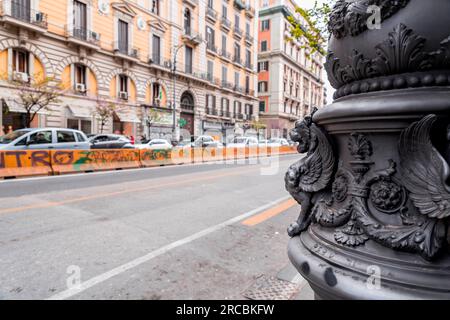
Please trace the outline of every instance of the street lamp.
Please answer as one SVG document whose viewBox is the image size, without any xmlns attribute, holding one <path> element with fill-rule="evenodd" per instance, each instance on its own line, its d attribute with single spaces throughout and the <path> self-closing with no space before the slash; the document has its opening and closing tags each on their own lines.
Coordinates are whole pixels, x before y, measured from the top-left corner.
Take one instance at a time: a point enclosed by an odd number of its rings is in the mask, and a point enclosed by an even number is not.
<svg viewBox="0 0 450 320">
<path fill-rule="evenodd" d="M 177 55 L 179 51 L 183 46 L 184 48 L 184 44 L 180 44 L 180 45 L 174 47 L 174 52 L 172 64 L 173 90 L 172 114 L 173 119 L 172 132 L 172 136 L 174 140 L 178 142 L 178 136 L 176 133 L 177 126 L 176 121 L 176 73 Z"/>
</svg>

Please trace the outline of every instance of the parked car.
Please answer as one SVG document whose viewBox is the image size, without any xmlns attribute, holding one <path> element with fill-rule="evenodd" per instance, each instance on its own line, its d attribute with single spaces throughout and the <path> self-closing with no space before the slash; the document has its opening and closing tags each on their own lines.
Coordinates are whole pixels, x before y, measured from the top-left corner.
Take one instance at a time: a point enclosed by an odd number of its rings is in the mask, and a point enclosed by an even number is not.
<svg viewBox="0 0 450 320">
<path fill-rule="evenodd" d="M 134 149 L 134 146 L 130 140 L 126 136 L 114 134 L 99 134 L 90 136 L 89 141 L 91 144 L 91 149 L 122 149 L 120 148 L 129 149 Z"/>
<path fill-rule="evenodd" d="M 201 135 L 194 139 L 192 143 L 191 144 L 192 147 L 223 147 L 223 145 L 220 141 L 216 141 L 212 136 L 206 135 Z"/>
<path fill-rule="evenodd" d="M 0 137 L 0 150 L 23 150 L 46 149 L 90 149 L 90 144 L 86 136 L 82 131 L 63 128 L 28 128 L 26 129 L 20 129 Z"/>
<path fill-rule="evenodd" d="M 232 143 L 227 144 L 227 147 L 254 147 L 258 146 L 258 142 L 257 138 L 253 137 L 247 137 L 243 136 L 241 137 L 235 137 Z"/>
<path fill-rule="evenodd" d="M 263 147 L 266 146 L 267 146 L 268 142 L 268 140 L 263 139 L 258 141 L 259 146 Z"/>
<path fill-rule="evenodd" d="M 275 147 L 288 146 L 290 145 L 286 138 L 272 138 L 268 140 L 267 146 L 270 147 Z"/>
<path fill-rule="evenodd" d="M 159 149 L 168 150 L 173 148 L 171 147 L 173 147 L 171 143 L 164 139 L 153 139 L 148 142 L 143 144 L 136 144 L 135 147 L 139 149 Z"/>
</svg>

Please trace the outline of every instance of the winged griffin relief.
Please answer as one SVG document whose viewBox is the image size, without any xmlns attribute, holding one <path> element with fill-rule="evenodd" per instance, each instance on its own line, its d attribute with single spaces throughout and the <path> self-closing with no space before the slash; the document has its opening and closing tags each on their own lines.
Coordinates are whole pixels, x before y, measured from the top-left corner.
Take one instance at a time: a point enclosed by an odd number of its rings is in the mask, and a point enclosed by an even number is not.
<svg viewBox="0 0 450 320">
<path fill-rule="evenodd" d="M 318 110 L 315 108 L 312 114 L 301 121 L 297 121 L 294 129 L 290 132 L 290 136 L 293 141 L 299 143 L 297 148 L 299 153 L 306 153 L 306 156 L 290 166 L 285 176 L 286 189 L 301 206 L 301 212 L 296 222 L 289 227 L 288 232 L 289 236 L 295 236 L 306 230 L 311 222 L 311 208 L 318 192 L 325 189 L 330 183 L 334 172 L 335 158 L 330 142 L 324 131 L 313 123 L 312 116 Z"/>
<path fill-rule="evenodd" d="M 291 139 L 299 143 L 298 151 L 307 155 L 291 166 L 285 176 L 286 188 L 302 207 L 297 221 L 289 226 L 288 233 L 291 237 L 299 234 L 307 229 L 312 222 L 334 230 L 334 237 L 336 242 L 342 245 L 352 247 L 363 245 L 370 239 L 386 247 L 401 251 L 417 253 L 428 260 L 438 257 L 445 247 L 450 213 L 450 187 L 447 183 L 450 179 L 450 165 L 432 144 L 430 133 L 437 116 L 429 115 L 411 125 L 401 133 L 399 140 L 400 165 L 391 159 L 385 159 L 385 169 L 374 171 L 375 163 L 371 158 L 373 151 L 370 140 L 365 134 L 354 132 L 348 136 L 348 152 L 352 159 L 345 163 L 341 161 L 335 171 L 336 161 L 331 143 L 326 133 L 312 121 L 311 116 L 299 121 L 291 132 Z M 383 216 L 397 217 L 398 223 L 384 222 Z"/>
</svg>

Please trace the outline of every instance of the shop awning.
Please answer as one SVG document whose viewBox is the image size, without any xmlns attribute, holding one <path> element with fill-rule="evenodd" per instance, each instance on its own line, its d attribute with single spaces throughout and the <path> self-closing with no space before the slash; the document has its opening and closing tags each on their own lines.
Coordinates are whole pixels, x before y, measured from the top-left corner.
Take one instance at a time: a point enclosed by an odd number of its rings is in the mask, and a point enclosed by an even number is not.
<svg viewBox="0 0 450 320">
<path fill-rule="evenodd" d="M 70 98 L 65 97 L 61 99 L 62 103 L 62 105 L 68 108 L 72 116 L 78 118 L 92 118 L 94 115 L 96 106 L 96 102 L 91 100 L 71 98 Z"/>
<path fill-rule="evenodd" d="M 20 103 L 21 100 L 18 95 L 16 91 L 11 89 L 5 88 L 0 88 L 0 97 L 3 101 L 10 112 L 23 113 L 27 113 L 27 111 L 25 107 Z M 39 114 L 50 114 L 50 110 L 43 108 L 36 112 Z M 30 112 L 34 113 L 36 109 L 40 109 L 37 107 L 33 107 Z"/>
<path fill-rule="evenodd" d="M 137 115 L 136 108 L 130 107 L 126 109 L 121 109 L 115 110 L 115 112 L 117 116 L 120 120 L 122 122 L 140 123 L 141 121 Z"/>
</svg>

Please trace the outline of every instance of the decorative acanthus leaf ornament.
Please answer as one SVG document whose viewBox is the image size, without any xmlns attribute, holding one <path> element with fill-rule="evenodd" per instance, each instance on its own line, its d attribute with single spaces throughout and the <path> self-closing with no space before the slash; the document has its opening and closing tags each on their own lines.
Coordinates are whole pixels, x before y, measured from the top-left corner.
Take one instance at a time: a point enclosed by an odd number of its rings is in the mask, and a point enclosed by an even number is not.
<svg viewBox="0 0 450 320">
<path fill-rule="evenodd" d="M 436 115 L 428 115 L 419 121 L 414 123 L 402 132 L 399 143 L 399 148 L 403 177 L 403 182 L 409 193 L 409 197 L 420 212 L 430 218 L 443 219 L 450 216 L 450 188 L 446 183 L 450 175 L 450 168 L 446 161 L 431 143 L 430 132 L 436 119 Z"/>
<path fill-rule="evenodd" d="M 328 27 L 329 32 L 339 39 L 348 36 L 346 35 L 356 36 L 367 30 L 367 20 L 372 15 L 372 11 L 370 10 L 370 6 L 377 6 L 381 11 L 381 17 L 382 21 L 390 17 L 408 4 L 410 0 L 357 0 L 353 1 L 343 0 L 338 0 L 334 6 L 330 16 Z"/>
<path fill-rule="evenodd" d="M 442 41 L 439 50 L 432 52 L 428 52 L 424 50 L 426 39 L 414 33 L 412 29 L 407 28 L 404 24 L 399 24 L 394 29 L 386 40 L 376 45 L 374 49 L 375 57 L 371 59 L 368 58 L 354 49 L 350 58 L 350 63 L 346 65 L 342 64 L 340 59 L 331 51 L 328 52 L 325 65 L 329 80 L 332 86 L 337 89 L 353 83 L 374 78 L 381 79 L 389 76 L 394 77 L 391 81 L 395 80 L 398 75 L 410 72 L 423 72 L 433 70 L 448 69 L 450 66 L 450 37 Z M 367 83 L 362 86 L 358 86 L 356 92 L 354 88 L 342 96 L 352 93 L 364 92 L 370 89 Z M 381 84 L 383 80 L 377 81 L 374 80 L 375 88 L 382 88 Z M 417 82 L 412 82 L 410 86 L 416 86 Z"/>
<path fill-rule="evenodd" d="M 332 147 L 326 133 L 313 122 L 312 117 L 314 113 L 317 109 L 314 109 L 313 113 L 302 121 L 298 121 L 290 133 L 291 140 L 299 143 L 297 148 L 299 153 L 306 153 L 306 156 L 297 162 L 290 166 L 285 176 L 285 184 L 287 190 L 302 207 L 298 220 L 289 227 L 288 232 L 290 236 L 296 236 L 308 227 L 311 221 L 311 208 L 313 204 L 312 195 L 324 189 L 330 184 L 334 171 L 335 159 Z"/>
<path fill-rule="evenodd" d="M 374 71 L 374 74 L 385 75 L 401 73 L 407 72 L 412 70 L 417 71 L 430 69 L 432 66 L 430 54 L 423 51 L 426 39 L 416 34 L 410 29 L 408 29 L 404 24 L 400 24 L 394 28 L 394 31 L 389 33 L 389 38 L 375 47 L 377 56 L 372 63 Z"/>
</svg>

